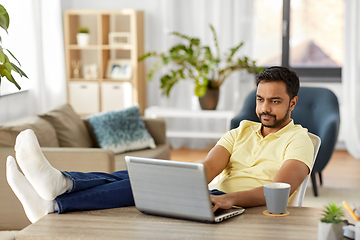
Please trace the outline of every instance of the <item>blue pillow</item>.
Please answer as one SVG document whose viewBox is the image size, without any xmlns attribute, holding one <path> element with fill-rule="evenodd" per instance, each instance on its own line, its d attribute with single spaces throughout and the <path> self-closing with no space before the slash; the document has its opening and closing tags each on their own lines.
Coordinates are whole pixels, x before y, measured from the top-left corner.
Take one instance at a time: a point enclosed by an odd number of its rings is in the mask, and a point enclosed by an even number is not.
<svg viewBox="0 0 360 240">
<path fill-rule="evenodd" d="M 116 154 L 128 151 L 150 148 L 156 148 L 154 140 L 146 128 L 139 110 L 139 106 L 134 106 L 122 110 L 105 112 L 93 115 L 89 117 L 89 121 L 94 131 L 97 140 L 100 147 L 104 149 L 110 149 Z"/>
</svg>

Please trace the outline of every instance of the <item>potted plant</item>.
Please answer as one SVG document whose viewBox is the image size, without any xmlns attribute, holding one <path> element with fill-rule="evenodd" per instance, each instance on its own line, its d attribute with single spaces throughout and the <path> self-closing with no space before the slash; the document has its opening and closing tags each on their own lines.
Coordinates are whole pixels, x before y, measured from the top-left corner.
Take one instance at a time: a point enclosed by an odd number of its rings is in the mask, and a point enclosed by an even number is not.
<svg viewBox="0 0 360 240">
<path fill-rule="evenodd" d="M 337 205 L 336 203 L 329 203 L 325 208 L 323 211 L 323 217 L 319 220 L 318 229 L 318 240 L 339 240 L 343 239 L 343 230 L 344 220 L 340 219 L 344 216 L 344 213 L 342 207 Z"/>
<path fill-rule="evenodd" d="M 1 46 L 2 42 L 1 41 L 1 36 L 0 38 L 0 83 L 1 85 L 1 80 L 4 76 L 6 78 L 12 83 L 20 90 L 21 88 L 14 78 L 11 73 L 13 71 L 17 73 L 22 77 L 23 76 L 27 78 L 28 78 L 24 72 L 17 66 L 9 60 L 8 56 L 5 54 L 4 50 L 6 50 L 17 62 L 20 67 L 21 65 L 20 63 L 10 51 L 9 49 L 6 49 Z M 0 27 L 6 31 L 8 34 L 7 30 L 9 27 L 9 16 L 7 11 L 0 3 Z"/>
<path fill-rule="evenodd" d="M 80 27 L 76 36 L 77 38 L 77 44 L 80 46 L 87 46 L 89 43 L 89 29 L 85 27 L 81 27 L 81 29 Z"/>
<path fill-rule="evenodd" d="M 180 80 L 191 80 L 195 85 L 194 93 L 200 98 L 200 104 L 203 109 L 207 107 L 201 102 L 207 103 L 209 100 L 201 101 L 207 99 L 206 95 L 211 94 L 218 98 L 219 88 L 232 73 L 238 70 L 245 69 L 250 73 L 257 73 L 263 70 L 257 67 L 255 61 L 251 61 L 248 57 L 233 59 L 235 54 L 241 47 L 244 43 L 241 43 L 229 50 L 230 51 L 221 57 L 216 33 L 214 27 L 210 25 L 216 49 L 216 55 L 214 55 L 209 46 L 202 45 L 200 39 L 187 36 L 177 32 L 172 32 L 171 34 L 179 37 L 187 43 L 180 43 L 174 46 L 166 53 L 149 52 L 140 57 L 139 62 L 149 57 L 155 57 L 159 59 L 151 68 L 148 74 L 149 81 L 153 78 L 154 73 L 161 68 L 166 66 L 170 67 L 168 72 L 161 77 L 161 87 L 164 95 L 169 96 L 171 88 Z M 217 98 L 214 105 L 209 109 L 216 109 Z"/>
</svg>

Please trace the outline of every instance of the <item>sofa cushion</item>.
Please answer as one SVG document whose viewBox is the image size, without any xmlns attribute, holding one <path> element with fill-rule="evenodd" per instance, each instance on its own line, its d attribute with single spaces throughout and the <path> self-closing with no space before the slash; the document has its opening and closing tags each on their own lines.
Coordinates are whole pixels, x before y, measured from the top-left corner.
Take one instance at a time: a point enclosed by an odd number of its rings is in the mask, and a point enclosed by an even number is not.
<svg viewBox="0 0 360 240">
<path fill-rule="evenodd" d="M 101 148 L 113 150 L 116 154 L 128 151 L 137 150 L 148 148 L 156 148 L 154 140 L 146 128 L 139 110 L 139 106 L 134 106 L 122 110 L 105 112 L 89 116 L 89 121 L 94 131 L 98 143 Z"/>
<path fill-rule="evenodd" d="M 60 147 L 82 147 L 89 148 L 93 146 L 91 138 L 83 121 L 78 114 L 76 114 L 72 107 L 68 104 L 65 104 L 47 113 L 38 116 L 43 118 L 52 124 L 56 131 Z"/>
<path fill-rule="evenodd" d="M 59 143 L 57 137 L 56 132 L 54 128 L 50 123 L 43 119 L 38 117 L 33 117 L 23 123 L 19 124 L 19 123 L 12 125 L 5 125 L 0 128 L 0 147 L 14 147 L 17 135 L 22 131 L 28 129 L 32 129 L 37 137 L 38 140 L 41 147 L 59 147 Z"/>
</svg>

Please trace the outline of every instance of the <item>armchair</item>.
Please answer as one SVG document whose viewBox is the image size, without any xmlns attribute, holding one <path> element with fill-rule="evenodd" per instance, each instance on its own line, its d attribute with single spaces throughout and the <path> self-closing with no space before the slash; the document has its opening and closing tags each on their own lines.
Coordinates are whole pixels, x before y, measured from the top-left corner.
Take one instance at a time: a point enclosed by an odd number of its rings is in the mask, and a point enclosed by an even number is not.
<svg viewBox="0 0 360 240">
<path fill-rule="evenodd" d="M 315 173 L 317 173 L 319 177 L 320 185 L 322 185 L 322 177 L 321 173 L 330 159 L 335 147 L 337 140 L 339 131 L 340 119 L 339 106 L 337 97 L 331 90 L 324 88 L 300 87 L 298 94 L 299 100 L 291 116 L 295 124 L 299 124 L 308 129 L 309 132 L 313 133 L 321 138 L 321 146 L 311 173 L 311 177 L 314 195 L 318 197 L 318 192 Z M 259 121 L 255 111 L 256 105 L 256 89 L 246 97 L 246 99 L 243 108 L 239 114 L 231 120 L 231 129 L 238 127 L 240 122 L 243 120 Z"/>
</svg>

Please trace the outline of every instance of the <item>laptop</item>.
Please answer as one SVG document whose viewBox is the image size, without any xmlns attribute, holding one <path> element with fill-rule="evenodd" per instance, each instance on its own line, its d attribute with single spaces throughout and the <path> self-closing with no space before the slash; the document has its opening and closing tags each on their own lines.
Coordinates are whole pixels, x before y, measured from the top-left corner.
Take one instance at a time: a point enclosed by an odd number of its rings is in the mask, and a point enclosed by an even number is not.
<svg viewBox="0 0 360 240">
<path fill-rule="evenodd" d="M 138 157 L 126 156 L 125 159 L 128 171 L 136 208 L 143 213 L 147 214 L 198 221 L 215 223 L 243 213 L 245 209 L 237 206 L 227 210 L 220 209 L 213 213 L 204 165 L 199 163 L 192 163 L 155 159 Z"/>
</svg>

